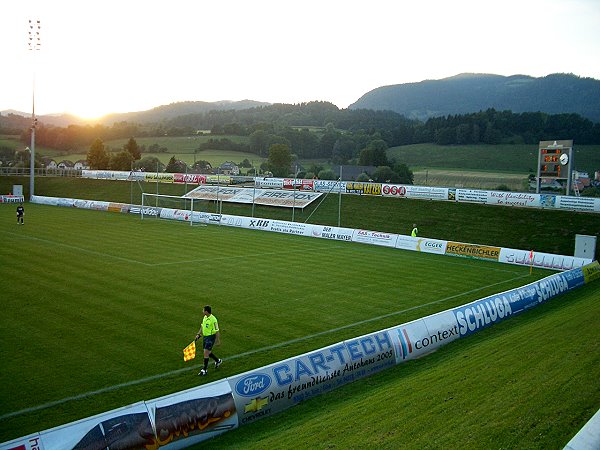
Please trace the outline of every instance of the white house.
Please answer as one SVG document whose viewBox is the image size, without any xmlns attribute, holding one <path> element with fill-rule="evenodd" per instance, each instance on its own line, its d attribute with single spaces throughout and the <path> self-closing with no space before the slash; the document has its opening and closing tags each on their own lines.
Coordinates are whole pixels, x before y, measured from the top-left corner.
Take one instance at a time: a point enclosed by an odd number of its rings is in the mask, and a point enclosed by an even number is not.
<svg viewBox="0 0 600 450">
<path fill-rule="evenodd" d="M 88 166 L 87 160 L 82 160 L 84 159 L 76 161 L 73 167 L 74 169 L 79 170 L 89 169 L 89 164 Z"/>
<path fill-rule="evenodd" d="M 218 167 L 218 173 L 226 175 L 238 175 L 240 174 L 240 170 L 238 166 L 236 164 L 232 162 L 227 161 L 223 163 Z"/>
</svg>

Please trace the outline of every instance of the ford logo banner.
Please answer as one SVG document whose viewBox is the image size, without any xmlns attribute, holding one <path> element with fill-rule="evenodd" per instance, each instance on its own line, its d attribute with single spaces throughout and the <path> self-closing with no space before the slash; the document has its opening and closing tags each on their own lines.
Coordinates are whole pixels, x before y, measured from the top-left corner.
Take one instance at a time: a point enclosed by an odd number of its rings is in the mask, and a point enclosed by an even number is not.
<svg viewBox="0 0 600 450">
<path fill-rule="evenodd" d="M 260 374 L 254 375 L 247 376 L 239 380 L 236 384 L 235 389 L 237 393 L 241 396 L 248 397 L 253 397 L 258 395 L 268 389 L 271 384 L 272 380 L 268 375 L 264 374 Z"/>
</svg>

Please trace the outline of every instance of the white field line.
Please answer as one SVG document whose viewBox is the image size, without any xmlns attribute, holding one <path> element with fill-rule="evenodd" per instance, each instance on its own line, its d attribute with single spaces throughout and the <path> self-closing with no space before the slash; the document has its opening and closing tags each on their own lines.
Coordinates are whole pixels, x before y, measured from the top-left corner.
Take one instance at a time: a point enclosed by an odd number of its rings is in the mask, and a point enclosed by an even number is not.
<svg viewBox="0 0 600 450">
<path fill-rule="evenodd" d="M 506 280 L 480 287 L 424 304 L 393 312 L 324 331 L 279 343 L 274 345 L 264 347 L 227 357 L 224 361 L 229 361 L 259 353 L 272 350 L 277 348 L 311 339 L 315 337 L 324 335 L 361 325 L 440 303 L 496 286 L 530 276 L 526 274 Z M 101 394 L 115 391 L 119 389 L 146 383 L 151 381 L 168 377 L 200 368 L 201 364 L 170 371 L 131 381 L 68 397 L 39 405 L 0 415 L 0 420 L 2 420 L 45 409 Z"/>
</svg>

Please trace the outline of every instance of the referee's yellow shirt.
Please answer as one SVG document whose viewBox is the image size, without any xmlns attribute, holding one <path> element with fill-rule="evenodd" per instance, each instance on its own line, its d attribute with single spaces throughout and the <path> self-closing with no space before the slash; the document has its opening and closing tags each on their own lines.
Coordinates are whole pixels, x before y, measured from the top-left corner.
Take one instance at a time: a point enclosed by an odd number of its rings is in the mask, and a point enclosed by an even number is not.
<svg viewBox="0 0 600 450">
<path fill-rule="evenodd" d="M 204 316 L 202 323 L 202 332 L 203 336 L 210 336 L 215 334 L 219 331 L 217 318 L 212 314 L 208 316 Z"/>
</svg>

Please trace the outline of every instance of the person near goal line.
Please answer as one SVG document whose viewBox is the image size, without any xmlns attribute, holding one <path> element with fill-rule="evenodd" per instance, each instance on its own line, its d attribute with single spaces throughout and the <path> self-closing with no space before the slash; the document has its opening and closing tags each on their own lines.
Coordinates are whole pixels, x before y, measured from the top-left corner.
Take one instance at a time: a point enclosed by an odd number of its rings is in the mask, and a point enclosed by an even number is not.
<svg viewBox="0 0 600 450">
<path fill-rule="evenodd" d="M 198 340 L 201 335 L 203 339 L 204 361 L 204 366 L 198 374 L 202 376 L 206 375 L 208 372 L 208 368 L 209 358 L 212 358 L 215 362 L 215 368 L 218 368 L 222 364 L 222 359 L 220 359 L 211 351 L 214 345 L 220 345 L 220 335 L 217 317 L 212 315 L 211 306 L 207 305 L 203 310 L 204 315 L 200 329 L 196 335 L 195 340 Z"/>
</svg>

